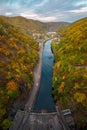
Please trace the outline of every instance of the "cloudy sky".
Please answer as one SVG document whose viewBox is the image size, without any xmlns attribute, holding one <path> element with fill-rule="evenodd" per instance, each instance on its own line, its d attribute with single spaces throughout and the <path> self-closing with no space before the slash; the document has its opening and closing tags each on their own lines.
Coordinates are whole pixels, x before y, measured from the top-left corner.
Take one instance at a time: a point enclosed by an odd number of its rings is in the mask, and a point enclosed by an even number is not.
<svg viewBox="0 0 87 130">
<path fill-rule="evenodd" d="M 21 16 L 31 19 L 39 20 L 44 22 L 53 21 L 63 21 L 72 22 L 84 17 L 87 17 L 87 0 L 0 0 L 0 15 L 11 16 Z"/>
</svg>

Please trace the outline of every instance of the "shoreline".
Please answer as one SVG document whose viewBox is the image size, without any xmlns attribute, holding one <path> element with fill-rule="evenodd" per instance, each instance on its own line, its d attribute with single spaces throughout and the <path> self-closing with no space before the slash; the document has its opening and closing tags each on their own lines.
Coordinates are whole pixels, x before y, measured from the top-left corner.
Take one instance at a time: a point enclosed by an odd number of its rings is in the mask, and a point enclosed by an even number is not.
<svg viewBox="0 0 87 130">
<path fill-rule="evenodd" d="M 40 85 L 41 76 L 42 66 L 42 60 L 43 48 L 43 44 L 45 43 L 41 43 L 39 53 L 39 60 L 35 68 L 34 69 L 34 74 L 33 78 L 34 82 L 33 87 L 31 89 L 29 93 L 29 95 L 26 105 L 25 103 L 25 107 L 24 110 L 29 111 L 33 108 L 36 98 Z"/>
</svg>

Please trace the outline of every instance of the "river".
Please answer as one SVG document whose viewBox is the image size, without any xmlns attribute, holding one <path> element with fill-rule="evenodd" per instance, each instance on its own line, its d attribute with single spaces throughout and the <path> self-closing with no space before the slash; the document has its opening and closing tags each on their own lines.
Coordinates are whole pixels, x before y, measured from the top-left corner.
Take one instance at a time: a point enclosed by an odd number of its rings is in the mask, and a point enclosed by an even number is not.
<svg viewBox="0 0 87 130">
<path fill-rule="evenodd" d="M 52 95 L 52 78 L 53 70 L 54 60 L 54 56 L 51 50 L 51 40 L 48 40 L 45 44 L 43 52 L 42 61 L 42 66 L 41 79 L 40 86 L 37 96 L 34 106 L 33 110 L 37 112 L 40 111 L 45 110 L 49 112 L 54 111 L 55 111 L 55 107 L 54 102 Z"/>
</svg>

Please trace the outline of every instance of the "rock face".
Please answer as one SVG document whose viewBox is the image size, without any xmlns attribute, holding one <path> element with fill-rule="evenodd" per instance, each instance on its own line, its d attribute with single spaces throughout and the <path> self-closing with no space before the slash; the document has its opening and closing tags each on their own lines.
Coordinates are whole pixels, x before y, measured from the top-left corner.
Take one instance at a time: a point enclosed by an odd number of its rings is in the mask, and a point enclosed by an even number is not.
<svg viewBox="0 0 87 130">
<path fill-rule="evenodd" d="M 67 126 L 66 127 L 65 123 L 62 118 L 57 112 L 49 113 L 33 113 L 25 111 L 26 112 L 22 111 L 18 111 L 16 115 L 13 123 L 9 130 L 69 130 Z"/>
</svg>

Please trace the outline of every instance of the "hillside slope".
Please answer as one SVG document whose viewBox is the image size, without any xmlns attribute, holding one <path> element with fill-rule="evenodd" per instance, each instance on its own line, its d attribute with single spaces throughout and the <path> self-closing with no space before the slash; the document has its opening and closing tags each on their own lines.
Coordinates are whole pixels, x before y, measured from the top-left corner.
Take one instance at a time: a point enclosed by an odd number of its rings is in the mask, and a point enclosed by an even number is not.
<svg viewBox="0 0 87 130">
<path fill-rule="evenodd" d="M 33 32 L 43 32 L 41 31 L 45 32 L 46 31 L 46 27 L 45 27 L 44 23 L 42 23 L 38 21 L 30 19 L 27 19 L 23 17 L 19 16 L 14 17 L 10 17 L 0 16 L 2 17 L 6 20 L 11 24 L 18 28 L 23 32 L 27 34 L 31 34 Z"/>
<path fill-rule="evenodd" d="M 46 23 L 45 23 L 48 31 L 55 31 L 61 27 L 65 27 L 69 26 L 70 23 L 66 22 L 48 22 Z"/>
<path fill-rule="evenodd" d="M 26 99 L 28 93 L 33 84 L 33 70 L 38 60 L 38 45 L 32 38 L 28 37 L 22 33 L 12 25 L 11 25 L 5 20 L 1 18 L 0 19 L 0 129 L 2 129 L 3 128 L 5 130 L 10 127 L 9 126 L 11 122 L 11 121 L 8 117 L 9 110 L 10 110 L 15 100 L 20 99 L 21 101 L 25 99 Z"/>
<path fill-rule="evenodd" d="M 55 41 L 52 44 L 53 51 L 55 56 L 55 62 L 53 78 L 53 91 L 55 101 L 56 99 L 56 104 L 58 100 L 60 101 L 62 109 L 70 108 L 72 112 L 73 116 L 77 126 L 77 129 L 85 130 L 87 127 L 87 18 L 84 18 L 74 23 L 68 27 L 66 31 L 63 35 L 63 37 L 58 45 Z"/>
<path fill-rule="evenodd" d="M 20 16 L 13 17 L 9 17 L 1 16 L 2 17 L 6 20 L 11 24 L 23 31 L 24 33 L 28 34 L 32 34 L 34 32 L 45 33 L 49 31 L 55 31 L 56 29 L 57 28 L 61 26 L 66 26 L 70 24 L 66 22 L 50 22 L 44 23 L 36 20 L 28 19 L 25 18 Z"/>
</svg>

